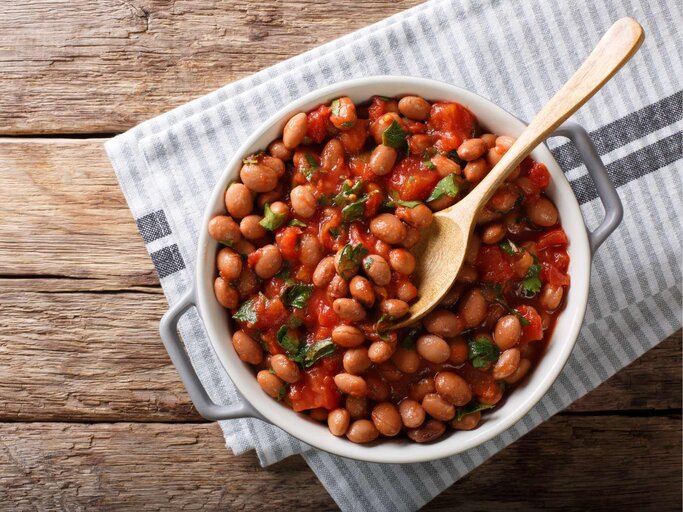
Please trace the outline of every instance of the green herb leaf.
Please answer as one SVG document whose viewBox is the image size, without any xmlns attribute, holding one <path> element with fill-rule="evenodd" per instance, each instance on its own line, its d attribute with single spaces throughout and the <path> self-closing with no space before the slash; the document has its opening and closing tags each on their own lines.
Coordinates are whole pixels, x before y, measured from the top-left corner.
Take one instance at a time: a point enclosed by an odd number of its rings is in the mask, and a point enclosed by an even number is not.
<svg viewBox="0 0 683 512">
<path fill-rule="evenodd" d="M 280 271 L 273 277 L 284 280 L 288 279 L 290 275 L 290 270 L 288 261 L 284 261 Z"/>
<path fill-rule="evenodd" d="M 302 319 L 293 315 L 291 315 L 288 319 L 286 325 L 291 328 L 296 328 L 300 326 L 304 323 Z"/>
<path fill-rule="evenodd" d="M 401 200 L 397 192 L 393 191 L 390 193 L 390 197 L 387 201 L 383 202 L 383 206 L 391 208 L 395 208 L 397 206 L 402 206 L 408 208 L 413 208 L 421 204 L 421 201 L 407 201 Z"/>
<path fill-rule="evenodd" d="M 405 150 L 407 147 L 407 134 L 395 119 L 382 134 L 382 143 L 387 146 L 391 147 L 398 150 Z"/>
<path fill-rule="evenodd" d="M 302 168 L 301 171 L 308 181 L 311 182 L 315 173 L 320 167 L 317 159 L 309 153 L 305 153 L 305 158 L 308 165 Z"/>
<path fill-rule="evenodd" d="M 242 303 L 232 317 L 233 319 L 250 324 L 254 324 L 257 320 L 256 312 L 254 307 L 256 299 L 252 298 Z"/>
<path fill-rule="evenodd" d="M 466 162 L 459 157 L 457 153 L 457 150 L 451 150 L 451 151 L 444 153 L 444 155 L 458 164 L 461 168 L 465 166 L 467 162 Z"/>
<path fill-rule="evenodd" d="M 375 324 L 374 329 L 376 333 L 381 337 L 379 338 L 385 339 L 384 333 L 389 329 L 394 319 L 392 316 L 386 314 L 382 314 Z"/>
<path fill-rule="evenodd" d="M 264 209 L 264 218 L 258 223 L 264 228 L 270 231 L 274 231 L 283 225 L 286 219 L 286 213 L 281 214 L 277 214 L 272 211 L 269 203 L 266 203 Z"/>
<path fill-rule="evenodd" d="M 339 238 L 340 234 L 341 234 L 339 229 L 337 228 L 331 228 L 328 230 L 330 234 L 335 240 Z"/>
<path fill-rule="evenodd" d="M 289 384 L 288 383 L 284 383 L 278 394 L 276 398 L 277 401 L 281 401 L 285 397 L 287 393 L 289 388 Z"/>
<path fill-rule="evenodd" d="M 300 309 L 304 309 L 313 291 L 314 286 L 311 284 L 297 283 L 289 287 L 285 293 L 284 301 L 286 306 Z"/>
<path fill-rule="evenodd" d="M 350 196 L 359 194 L 364 185 L 363 181 L 359 181 L 352 185 L 350 185 L 348 181 L 345 181 L 342 186 L 342 190 L 332 199 L 332 203 L 336 206 L 343 206 L 347 204 L 352 201 Z"/>
<path fill-rule="evenodd" d="M 323 358 L 333 354 L 337 348 L 330 337 L 326 339 L 321 340 L 313 344 L 306 349 L 303 359 L 303 363 L 304 367 L 309 368 Z"/>
<path fill-rule="evenodd" d="M 411 328 L 406 335 L 401 341 L 401 345 L 403 348 L 411 350 L 415 348 L 416 344 L 416 340 L 421 332 L 421 328 Z"/>
<path fill-rule="evenodd" d="M 532 296 L 538 293 L 541 289 L 542 283 L 539 276 L 540 271 L 541 267 L 538 263 L 536 258 L 534 258 L 534 263 L 530 266 L 524 279 L 522 283 L 522 289 L 523 293 L 527 296 Z"/>
<path fill-rule="evenodd" d="M 356 274 L 362 260 L 369 252 L 362 244 L 358 244 L 355 246 L 348 244 L 342 248 L 339 258 L 339 261 L 337 271 L 343 279 L 348 280 Z"/>
<path fill-rule="evenodd" d="M 515 255 L 519 253 L 520 249 L 515 243 L 508 239 L 506 239 L 499 242 L 499 245 L 504 252 L 509 255 Z"/>
<path fill-rule="evenodd" d="M 450 174 L 440 180 L 432 191 L 430 195 L 427 199 L 427 203 L 428 202 L 439 199 L 444 196 L 455 197 L 459 194 L 460 188 L 458 184 L 456 183 L 454 174 Z"/>
<path fill-rule="evenodd" d="M 498 284 L 490 287 L 486 287 L 494 294 L 493 300 L 497 303 L 501 305 L 508 313 L 513 315 L 517 317 L 520 322 L 522 326 L 526 326 L 531 323 L 525 318 L 516 310 L 510 307 L 502 293 L 501 286 Z"/>
<path fill-rule="evenodd" d="M 464 417 L 470 414 L 489 409 L 494 408 L 496 404 L 481 404 L 474 401 L 463 407 L 458 408 L 456 411 L 455 421 L 460 421 Z"/>
<path fill-rule="evenodd" d="M 297 227 L 307 227 L 307 224 L 297 219 L 292 219 L 289 223 L 288 225 L 290 226 Z"/>
<path fill-rule="evenodd" d="M 290 332 L 290 328 L 286 325 L 282 325 L 277 332 L 276 337 L 279 345 L 286 351 L 288 356 L 294 360 L 297 358 L 301 345 L 300 339 Z"/>
<path fill-rule="evenodd" d="M 425 160 L 424 162 L 423 160 L 423 165 L 429 169 L 432 170 L 436 169 L 436 165 L 430 160 Z"/>
<path fill-rule="evenodd" d="M 356 201 L 349 204 L 342 209 L 342 220 L 345 224 L 351 222 L 360 218 L 364 215 L 365 209 L 365 204 L 370 196 L 364 194 L 361 198 Z"/>
<path fill-rule="evenodd" d="M 244 159 L 243 160 L 243 164 L 256 164 L 258 163 L 257 159 L 253 156 L 251 156 Z"/>
<path fill-rule="evenodd" d="M 482 368 L 486 367 L 488 363 L 497 361 L 500 354 L 500 351 L 496 345 L 486 337 L 480 335 L 479 337 L 472 339 L 468 342 L 468 357 L 475 368 Z"/>
</svg>

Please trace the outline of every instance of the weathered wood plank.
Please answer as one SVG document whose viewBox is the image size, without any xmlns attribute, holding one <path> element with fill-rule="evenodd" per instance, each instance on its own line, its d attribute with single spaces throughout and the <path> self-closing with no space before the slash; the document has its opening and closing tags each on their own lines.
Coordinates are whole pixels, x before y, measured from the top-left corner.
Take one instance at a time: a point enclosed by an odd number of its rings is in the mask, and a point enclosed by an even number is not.
<svg viewBox="0 0 683 512">
<path fill-rule="evenodd" d="M 234 458 L 225 447 L 217 425 L 177 424 L 106 424 L 0 423 L 0 503 L 11 504 L 13 510 L 67 510 L 89 509 L 127 511 L 154 510 L 289 510 L 314 511 L 334 509 L 334 503 L 300 457 L 293 457 L 266 469 L 260 469 L 253 453 Z M 425 510 L 490 510 L 504 505 L 506 510 L 680 510 L 681 496 L 680 417 L 625 418 L 618 416 L 562 416 L 553 418 L 499 454 L 431 502 Z"/>
<path fill-rule="evenodd" d="M 0 20 L 0 33 L 6 35 L 0 48 L 0 133 L 109 133 L 122 131 L 144 120 L 252 73 L 418 4 L 421 0 L 377 0 L 360 4 L 354 0 L 323 2 L 312 0 L 266 0 L 258 2 L 173 0 L 135 0 L 126 2 L 77 0 L 57 3 L 40 0 L 31 0 L 24 2 L 4 3 Z"/>
<path fill-rule="evenodd" d="M 3 279 L 0 291 L 0 376 L 0 421 L 200 421 L 173 367 L 158 336 L 158 321 L 166 309 L 166 302 L 159 288 L 140 288 L 133 290 L 83 290 L 94 281 L 62 279 Z M 680 408 L 681 399 L 681 378 L 680 371 L 681 335 L 680 331 L 571 407 L 572 411 L 607 411 L 625 409 L 643 410 Z"/>
<path fill-rule="evenodd" d="M 25 275 L 88 278 L 122 286 L 158 284 L 157 276 L 102 146 L 102 140 L 33 139 L 29 140 L 0 139 L 0 215 L 3 220 L 0 224 L 0 275 L 19 276 Z"/>
<path fill-rule="evenodd" d="M 158 322 L 167 306 L 160 289 L 96 293 L 69 290 L 62 280 L 18 280 L 23 286 L 8 287 L 4 279 L 0 289 L 0 376 L 0 419 L 7 421 L 57 420 L 62 421 L 200 421 L 161 343 L 158 333 Z"/>
</svg>

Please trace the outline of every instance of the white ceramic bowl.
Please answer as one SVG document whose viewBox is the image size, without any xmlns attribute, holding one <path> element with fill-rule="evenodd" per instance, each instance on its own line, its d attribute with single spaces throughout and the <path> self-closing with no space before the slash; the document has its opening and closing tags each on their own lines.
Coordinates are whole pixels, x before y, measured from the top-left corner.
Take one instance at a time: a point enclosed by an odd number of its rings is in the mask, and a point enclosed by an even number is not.
<svg viewBox="0 0 683 512">
<path fill-rule="evenodd" d="M 435 443 L 419 444 L 402 439 L 380 439 L 372 444 L 362 445 L 331 435 L 325 425 L 309 419 L 267 396 L 256 382 L 254 368 L 238 359 L 231 343 L 232 327 L 225 310 L 215 299 L 212 286 L 216 275 L 215 260 L 217 242 L 210 238 L 205 228 L 201 232 L 198 251 L 194 300 L 189 293 L 185 304 L 176 305 L 165 320 L 167 329 L 175 329 L 175 321 L 194 301 L 204 323 L 213 347 L 230 377 L 248 405 L 224 409 L 226 413 L 203 412 L 198 402 L 207 397 L 195 389 L 198 382 L 190 382 L 176 348 L 167 347 L 200 412 L 213 419 L 224 417 L 257 416 L 277 426 L 305 443 L 334 454 L 355 459 L 381 463 L 411 463 L 438 459 L 461 452 L 486 442 L 519 421 L 543 396 L 558 376 L 572 351 L 583 320 L 587 302 L 591 261 L 591 245 L 577 200 L 567 180 L 546 146 L 542 145 L 534 150 L 531 157 L 546 165 L 553 179 L 547 192 L 558 208 L 563 226 L 569 239 L 571 285 L 566 296 L 566 307 L 559 317 L 546 353 L 525 381 L 508 396 L 502 405 L 485 414 L 479 427 L 471 431 L 450 431 Z M 518 136 L 525 126 L 521 121 L 486 99 L 458 87 L 427 79 L 403 77 L 383 76 L 346 81 L 312 92 L 293 102 L 273 116 L 251 135 L 234 156 L 216 185 L 206 209 L 203 222 L 204 227 L 214 215 L 224 213 L 224 192 L 229 182 L 238 178 L 243 157 L 261 149 L 280 136 L 285 122 L 295 113 L 305 111 L 343 95 L 348 96 L 355 102 L 364 102 L 374 95 L 395 96 L 416 94 L 430 100 L 452 100 L 463 104 L 477 116 L 482 126 L 494 133 Z"/>
</svg>

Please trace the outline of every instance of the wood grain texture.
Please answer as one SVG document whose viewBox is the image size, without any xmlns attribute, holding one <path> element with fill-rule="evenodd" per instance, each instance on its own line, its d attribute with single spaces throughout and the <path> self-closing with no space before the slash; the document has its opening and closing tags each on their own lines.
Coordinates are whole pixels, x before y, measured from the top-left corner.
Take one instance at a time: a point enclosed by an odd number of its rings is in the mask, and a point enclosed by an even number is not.
<svg viewBox="0 0 683 512">
<path fill-rule="evenodd" d="M 158 510 L 224 510 L 259 511 L 263 509 L 313 511 L 334 509 L 334 503 L 301 458 L 295 456 L 266 469 L 260 469 L 253 453 L 235 458 L 225 449 L 218 425 L 174 424 L 65 424 L 43 423 L 24 424 L 0 423 L 0 508 L 12 503 L 12 510 L 106 510 L 129 511 Z M 497 455 L 431 502 L 424 510 L 490 510 L 503 507 L 507 510 L 680 510 L 681 458 L 677 448 L 681 432 L 680 416 L 644 418 L 556 416 Z M 605 445 L 623 447 L 613 452 L 603 450 Z M 594 492 L 598 480 L 602 493 Z M 523 474 L 524 479 L 510 477 Z M 643 481 L 643 473 L 651 476 Z"/>
<path fill-rule="evenodd" d="M 88 1 L 51 2 L 44 0 L 30 0 L 16 3 L 4 2 L 0 10 L 0 33 L 7 35 L 0 47 L 0 133 L 110 133 L 123 131 L 136 124 L 231 82 L 418 4 L 421 0 L 375 0 L 361 4 L 354 0 L 320 2 L 313 0 L 265 0 L 257 2 L 172 0 Z"/>
<path fill-rule="evenodd" d="M 125 286 L 158 284 L 157 276 L 102 146 L 102 140 L 32 139 L 0 139 L 0 225 L 0 276 L 54 276 L 97 280 L 104 284 Z"/>
</svg>

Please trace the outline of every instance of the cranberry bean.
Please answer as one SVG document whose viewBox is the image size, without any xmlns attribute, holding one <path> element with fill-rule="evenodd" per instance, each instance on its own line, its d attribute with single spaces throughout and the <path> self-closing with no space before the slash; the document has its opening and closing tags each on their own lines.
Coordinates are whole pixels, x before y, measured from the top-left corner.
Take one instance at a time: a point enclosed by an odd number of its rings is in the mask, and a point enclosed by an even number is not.
<svg viewBox="0 0 683 512">
<path fill-rule="evenodd" d="M 224 246 L 218 253 L 216 259 L 216 264 L 219 273 L 222 278 L 228 281 L 236 279 L 240 276 L 243 266 L 241 257 L 232 249 Z"/>
<path fill-rule="evenodd" d="M 344 164 L 344 148 L 339 139 L 333 138 L 327 142 L 321 154 L 321 167 L 327 171 L 332 171 Z"/>
<path fill-rule="evenodd" d="M 334 300 L 333 305 L 333 309 L 342 321 L 358 322 L 366 318 L 366 311 L 360 303 L 354 299 L 344 298 L 339 298 Z"/>
<path fill-rule="evenodd" d="M 477 270 L 472 266 L 468 264 L 463 264 L 455 280 L 459 283 L 468 284 L 472 284 L 477 280 L 478 274 Z"/>
<path fill-rule="evenodd" d="M 350 415 L 351 419 L 368 418 L 370 413 L 368 401 L 367 397 L 359 397 L 348 395 L 345 401 L 345 406 L 348 411 Z"/>
<path fill-rule="evenodd" d="M 516 370 L 510 375 L 504 379 L 507 384 L 514 384 L 520 381 L 528 372 L 531 366 L 530 360 L 526 358 L 521 358 L 518 366 Z"/>
<path fill-rule="evenodd" d="M 481 139 L 486 143 L 488 149 L 495 147 L 496 143 L 496 135 L 489 133 L 481 135 Z"/>
<path fill-rule="evenodd" d="M 285 382 L 291 383 L 295 383 L 302 377 L 297 364 L 289 359 L 286 355 L 280 354 L 276 354 L 271 357 L 271 366 L 276 375 Z"/>
<path fill-rule="evenodd" d="M 491 304 L 488 308 L 486 318 L 484 322 L 484 328 L 490 332 L 494 331 L 498 320 L 503 316 L 504 316 L 506 312 L 502 305 L 498 304 Z"/>
<path fill-rule="evenodd" d="M 514 346 L 519 342 L 521 335 L 521 324 L 519 319 L 514 315 L 505 315 L 498 319 L 493 334 L 493 338 L 496 345 L 502 350 L 506 350 Z"/>
<path fill-rule="evenodd" d="M 290 211 L 289 206 L 285 203 L 281 201 L 275 201 L 269 205 L 272 212 L 277 215 L 284 215 L 285 220 L 289 218 Z"/>
<path fill-rule="evenodd" d="M 300 244 L 300 261 L 305 265 L 315 268 L 323 256 L 323 249 L 316 235 L 306 233 L 301 237 Z"/>
<path fill-rule="evenodd" d="M 342 278 L 342 277 L 335 273 L 327 288 L 327 293 L 328 297 L 332 300 L 339 298 L 346 297 L 349 292 L 349 286 L 347 281 Z"/>
<path fill-rule="evenodd" d="M 226 245 L 234 245 L 241 237 L 240 228 L 236 222 L 231 217 L 219 215 L 211 219 L 208 225 L 208 231 L 210 236 L 217 241 Z"/>
<path fill-rule="evenodd" d="M 482 323 L 486 317 L 487 311 L 487 303 L 480 289 L 478 288 L 474 288 L 467 292 L 463 298 L 458 302 L 458 312 L 466 328 L 476 327 Z"/>
<path fill-rule="evenodd" d="M 368 350 L 363 347 L 347 349 L 343 357 L 343 367 L 348 374 L 357 375 L 362 373 L 368 369 L 372 364 L 372 363 L 368 356 Z"/>
<path fill-rule="evenodd" d="M 423 204 L 419 204 L 411 208 L 400 206 L 396 209 L 396 216 L 411 226 L 418 229 L 423 229 L 430 225 L 433 219 L 433 215 L 431 209 L 427 206 Z"/>
<path fill-rule="evenodd" d="M 497 380 L 501 380 L 506 378 L 513 374 L 518 367 L 520 362 L 521 356 L 520 350 L 517 348 L 509 348 L 501 353 L 498 360 L 492 370 L 492 376 Z"/>
<path fill-rule="evenodd" d="M 487 174 L 489 172 L 490 168 L 485 159 L 479 159 L 468 162 L 463 170 L 463 174 L 466 180 L 471 183 L 477 183 L 481 181 Z"/>
<path fill-rule="evenodd" d="M 343 436 L 346 432 L 350 423 L 350 416 L 349 411 L 344 408 L 338 408 L 331 411 L 327 416 L 328 427 L 331 433 L 336 436 Z"/>
<path fill-rule="evenodd" d="M 391 382 L 398 382 L 403 378 L 403 374 L 391 361 L 387 361 L 377 366 L 381 375 L 386 381 Z"/>
<path fill-rule="evenodd" d="M 456 365 L 462 364 L 468 360 L 468 347 L 466 341 L 461 337 L 457 337 L 449 343 L 450 350 L 449 361 L 450 362 Z"/>
<path fill-rule="evenodd" d="M 336 273 L 334 262 L 334 257 L 328 256 L 320 260 L 317 265 L 312 278 L 313 284 L 317 287 L 323 287 L 328 285 Z"/>
<path fill-rule="evenodd" d="M 472 393 L 466 380 L 457 374 L 449 371 L 441 371 L 435 377 L 435 385 L 437 393 L 453 406 L 463 406 L 470 402 L 472 398 Z"/>
<path fill-rule="evenodd" d="M 449 158 L 443 155 L 437 155 L 431 158 L 431 162 L 436 166 L 436 169 L 440 177 L 445 177 L 451 174 L 461 174 L 462 170 L 459 164 L 455 162 Z"/>
<path fill-rule="evenodd" d="M 383 115 L 379 117 L 376 121 L 371 124 L 369 130 L 375 141 L 377 145 L 382 144 L 382 136 L 385 130 L 395 121 L 400 122 L 400 116 L 396 113 L 388 112 Z"/>
<path fill-rule="evenodd" d="M 370 223 L 370 230 L 374 236 L 389 244 L 399 244 L 405 236 L 406 232 L 405 226 L 402 223 L 395 215 L 388 213 L 377 215 Z"/>
<path fill-rule="evenodd" d="M 327 421 L 328 415 L 328 410 L 323 408 L 317 408 L 309 410 L 309 414 L 310 418 L 317 421 L 324 422 L 322 421 Z"/>
<path fill-rule="evenodd" d="M 380 144 L 372 151 L 369 162 L 369 169 L 376 175 L 383 176 L 391 172 L 397 157 L 397 151 L 392 147 Z"/>
<path fill-rule="evenodd" d="M 401 318 L 407 314 L 409 310 L 409 305 L 405 302 L 401 300 L 397 299 L 390 299 L 384 300 L 380 303 L 380 309 L 381 313 L 389 316 L 395 319 Z"/>
<path fill-rule="evenodd" d="M 373 363 L 378 364 L 388 361 L 391 357 L 394 351 L 394 347 L 390 344 L 384 341 L 376 341 L 371 343 L 368 349 L 368 356 Z"/>
<path fill-rule="evenodd" d="M 485 207 L 479 214 L 476 220 L 477 225 L 480 226 L 491 222 L 500 219 L 503 215 Z"/>
<path fill-rule="evenodd" d="M 399 406 L 399 412 L 403 425 L 407 428 L 416 428 L 423 424 L 426 414 L 423 408 L 417 401 L 407 398 L 402 400 Z"/>
<path fill-rule="evenodd" d="M 421 405 L 426 412 L 435 419 L 445 421 L 452 419 L 455 415 L 455 407 L 449 403 L 437 393 L 428 393 L 423 399 Z"/>
<path fill-rule="evenodd" d="M 268 147 L 268 151 L 271 156 L 278 158 L 284 161 L 290 160 L 292 158 L 293 152 L 288 148 L 284 145 L 283 141 L 278 139 L 272 142 Z"/>
<path fill-rule="evenodd" d="M 474 265 L 481 245 L 481 241 L 477 234 L 473 233 L 468 244 L 465 255 L 465 262 L 471 265 Z"/>
<path fill-rule="evenodd" d="M 392 437 L 396 435 L 400 432 L 402 424 L 401 417 L 395 405 L 389 402 L 383 402 L 376 405 L 373 409 L 371 415 L 372 420 L 377 430 L 383 435 L 388 437 Z"/>
<path fill-rule="evenodd" d="M 465 415 L 459 420 L 455 420 L 455 419 L 450 422 L 451 427 L 457 430 L 472 430 L 477 427 L 480 422 L 481 418 L 481 412 L 477 411 L 477 412 Z"/>
<path fill-rule="evenodd" d="M 381 377 L 375 374 L 371 374 L 366 377 L 366 381 L 368 389 L 368 398 L 377 402 L 387 401 L 390 396 L 390 389 L 388 383 Z"/>
<path fill-rule="evenodd" d="M 558 286 L 547 283 L 544 284 L 539 297 L 539 301 L 541 306 L 548 311 L 553 311 L 560 306 L 563 296 L 564 291 L 562 286 Z"/>
<path fill-rule="evenodd" d="M 397 298 L 404 301 L 408 303 L 417 297 L 418 291 L 415 285 L 408 281 L 401 281 L 397 286 L 396 292 Z"/>
<path fill-rule="evenodd" d="M 419 240 L 420 236 L 419 230 L 417 228 L 410 226 L 406 226 L 406 233 L 405 238 L 401 241 L 400 245 L 407 249 L 409 249 L 416 245 Z"/>
<path fill-rule="evenodd" d="M 282 177 L 285 172 L 285 164 L 281 159 L 267 155 L 263 155 L 260 160 L 261 165 L 271 168 L 275 172 L 278 177 Z"/>
<path fill-rule="evenodd" d="M 501 160 L 504 153 L 502 149 L 497 147 L 493 147 L 488 150 L 486 154 L 486 161 L 491 168 L 495 167 L 500 160 Z"/>
<path fill-rule="evenodd" d="M 299 216 L 303 218 L 309 218 L 314 215 L 317 207 L 316 199 L 311 187 L 308 185 L 300 185 L 293 188 L 290 193 L 290 199 L 294 212 Z"/>
<path fill-rule="evenodd" d="M 400 347 L 399 346 L 394 353 L 391 360 L 400 371 L 406 374 L 412 374 L 418 371 L 420 368 L 421 361 L 419 356 L 415 350 L 411 350 Z"/>
<path fill-rule="evenodd" d="M 241 218 L 251 213 L 253 206 L 253 197 L 249 188 L 244 183 L 233 183 L 227 189 L 224 196 L 225 205 L 228 213 L 235 218 Z"/>
<path fill-rule="evenodd" d="M 258 287 L 258 282 L 256 276 L 252 270 L 246 266 L 243 266 L 242 272 L 238 278 L 236 284 L 237 290 L 242 300 L 247 298 L 257 291 Z"/>
<path fill-rule="evenodd" d="M 243 183 L 250 191 L 257 192 L 268 192 L 274 190 L 278 183 L 278 175 L 273 169 L 264 165 L 256 164 L 244 164 L 240 171 L 240 177 Z"/>
<path fill-rule="evenodd" d="M 281 254 L 277 246 L 270 244 L 258 249 L 256 254 L 261 254 L 254 266 L 255 273 L 262 279 L 269 279 L 279 272 L 283 261 Z"/>
<path fill-rule="evenodd" d="M 428 118 L 431 108 L 430 103 L 421 97 L 417 96 L 405 96 L 399 100 L 398 105 L 399 112 L 409 119 L 419 121 L 423 121 Z"/>
<path fill-rule="evenodd" d="M 529 269 L 534 261 L 533 257 L 530 252 L 524 251 L 517 260 L 513 261 L 513 269 L 517 277 L 522 278 L 527 274 Z"/>
<path fill-rule="evenodd" d="M 231 286 L 226 280 L 221 277 L 217 277 L 214 282 L 214 292 L 217 300 L 222 306 L 228 309 L 235 309 L 239 303 L 239 294 L 236 289 Z"/>
<path fill-rule="evenodd" d="M 264 391 L 273 398 L 279 398 L 286 385 L 280 378 L 266 370 L 258 371 L 257 377 L 257 381 Z"/>
<path fill-rule="evenodd" d="M 424 318 L 423 323 L 426 330 L 430 333 L 442 337 L 452 337 L 457 335 L 463 330 L 463 323 L 460 317 L 454 313 L 446 309 L 437 308 L 430 313 Z"/>
<path fill-rule="evenodd" d="M 239 330 L 233 334 L 232 339 L 233 346 L 239 358 L 243 361 L 253 365 L 258 365 L 263 360 L 263 350 L 260 345 L 256 341 L 243 331 Z"/>
<path fill-rule="evenodd" d="M 449 358 L 450 352 L 450 348 L 444 339 L 435 335 L 430 334 L 426 335 L 423 335 L 418 338 L 416 345 L 419 355 L 429 362 L 436 363 L 440 363 L 444 362 Z"/>
<path fill-rule="evenodd" d="M 415 269 L 416 263 L 415 257 L 408 251 L 404 249 L 395 249 L 389 252 L 389 262 L 391 267 L 400 274 L 409 275 L 413 273 Z"/>
<path fill-rule="evenodd" d="M 355 396 L 366 396 L 367 392 L 367 383 L 362 377 L 346 373 L 340 373 L 334 376 L 335 384 L 342 393 Z"/>
<path fill-rule="evenodd" d="M 289 149 L 294 149 L 302 142 L 306 134 L 307 128 L 307 117 L 305 113 L 298 113 L 288 120 L 283 129 L 283 142 L 285 147 Z"/>
<path fill-rule="evenodd" d="M 410 439 L 418 443 L 424 443 L 431 442 L 441 437 L 444 433 L 446 429 L 446 424 L 440 421 L 432 419 L 429 419 L 417 428 L 407 430 L 407 434 Z"/>
<path fill-rule="evenodd" d="M 368 443 L 376 440 L 379 435 L 379 432 L 372 421 L 364 419 L 360 419 L 353 422 L 349 427 L 346 435 L 349 440 L 355 443 Z"/>
<path fill-rule="evenodd" d="M 463 293 L 465 289 L 464 284 L 456 282 L 449 290 L 439 304 L 443 307 L 451 308 L 456 305 Z"/>
<path fill-rule="evenodd" d="M 361 276 L 354 276 L 349 283 L 349 289 L 351 296 L 364 306 L 369 308 L 372 307 L 375 301 L 375 294 L 371 283 L 365 278 Z"/>
<path fill-rule="evenodd" d="M 383 257 L 374 254 L 365 257 L 362 262 L 362 265 L 365 272 L 376 285 L 381 286 L 387 286 L 391 280 L 391 271 L 389 265 Z"/>
<path fill-rule="evenodd" d="M 535 201 L 525 206 L 525 210 L 529 219 L 538 226 L 545 227 L 549 227 L 557 224 L 559 215 L 555 205 L 547 197 L 542 197 Z"/>
<path fill-rule="evenodd" d="M 259 215 L 248 215 L 240 221 L 239 228 L 242 236 L 249 240 L 258 240 L 265 237 L 269 232 L 259 224 L 263 219 L 263 217 Z"/>
<path fill-rule="evenodd" d="M 504 135 L 502 136 L 498 136 L 496 140 L 496 146 L 500 148 L 503 152 L 507 152 L 516 140 L 514 137 Z"/>
<path fill-rule="evenodd" d="M 430 377 L 426 378 L 423 378 L 416 382 L 411 385 L 408 390 L 408 396 L 409 398 L 418 402 L 421 402 L 426 395 L 430 393 L 435 393 L 436 391 L 434 379 Z"/>
<path fill-rule="evenodd" d="M 337 325 L 332 332 L 332 339 L 335 344 L 347 348 L 356 347 L 364 342 L 365 338 L 363 333 L 356 327 L 348 325 Z"/>
<path fill-rule="evenodd" d="M 495 222 L 485 226 L 482 230 L 481 235 L 481 241 L 485 244 L 491 245 L 496 244 L 504 238 L 506 233 L 506 230 L 502 222 Z"/>
<path fill-rule="evenodd" d="M 489 148 L 484 140 L 477 138 L 473 138 L 465 141 L 458 147 L 457 152 L 458 156 L 463 160 L 468 161 L 476 160 L 482 157 Z"/>
<path fill-rule="evenodd" d="M 520 196 L 520 192 L 519 188 L 513 185 L 505 185 L 497 190 L 488 202 L 486 207 L 491 210 L 498 212 L 507 213 L 514 208 Z"/>
</svg>

